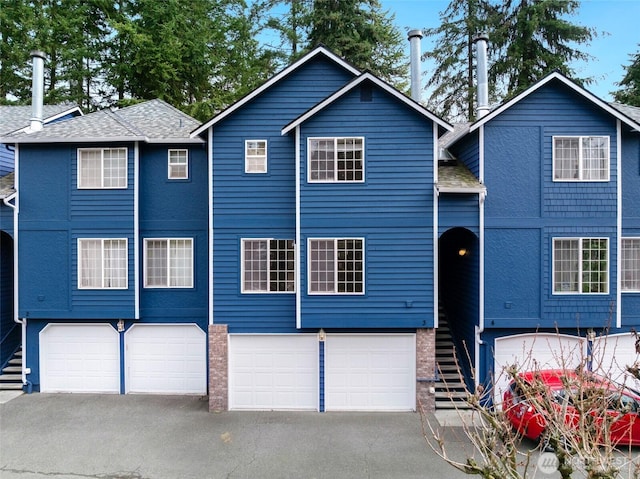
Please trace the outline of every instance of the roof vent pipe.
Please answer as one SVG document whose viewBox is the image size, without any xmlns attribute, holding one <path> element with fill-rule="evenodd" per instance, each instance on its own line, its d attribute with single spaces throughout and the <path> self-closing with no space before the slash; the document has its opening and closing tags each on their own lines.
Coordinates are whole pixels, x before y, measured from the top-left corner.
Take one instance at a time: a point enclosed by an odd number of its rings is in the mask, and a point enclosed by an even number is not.
<svg viewBox="0 0 640 479">
<path fill-rule="evenodd" d="M 416 29 L 418 30 L 412 30 L 408 32 L 408 39 L 410 43 L 410 62 L 411 84 L 411 98 L 417 102 L 420 102 L 421 96 L 421 68 L 420 64 L 421 60 L 421 40 L 424 36 L 422 30 Z"/>
<path fill-rule="evenodd" d="M 31 51 L 32 63 L 32 117 L 30 121 L 30 128 L 31 132 L 43 130 L 43 114 L 44 92 L 44 62 L 46 58 L 45 54 L 41 51 Z"/>
<path fill-rule="evenodd" d="M 476 44 L 477 64 L 477 110 L 476 115 L 478 119 L 488 114 L 490 109 L 489 105 L 488 90 L 488 73 L 487 50 L 487 43 L 489 39 L 487 35 L 482 33 L 475 36 L 472 41 Z"/>
</svg>

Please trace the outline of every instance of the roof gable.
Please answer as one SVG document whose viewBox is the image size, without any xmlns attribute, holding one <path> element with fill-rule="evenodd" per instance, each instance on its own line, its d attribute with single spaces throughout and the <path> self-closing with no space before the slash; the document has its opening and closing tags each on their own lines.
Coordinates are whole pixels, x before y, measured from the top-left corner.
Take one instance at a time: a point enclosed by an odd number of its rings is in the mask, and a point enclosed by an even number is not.
<svg viewBox="0 0 640 479">
<path fill-rule="evenodd" d="M 191 133 L 192 137 L 200 135 L 210 127 L 214 125 L 230 115 L 255 98 L 263 93 L 277 83 L 315 58 L 322 56 L 349 72 L 355 76 L 361 73 L 359 70 L 324 47 L 321 46 L 316 48 L 272 77 L 263 84 L 200 126 Z"/>
<path fill-rule="evenodd" d="M 631 128 L 640 131 L 640 123 L 596 96 L 565 76 L 558 72 L 553 72 L 548 75 L 524 91 L 502 104 L 485 116 L 470 125 L 469 132 L 474 131 L 508 109 L 544 86 L 549 84 L 554 81 L 560 82 L 599 108 L 627 125 Z"/>
<path fill-rule="evenodd" d="M 443 129 L 449 131 L 453 131 L 453 126 L 441 119 L 414 100 L 410 98 L 369 72 L 365 72 L 331 95 L 319 103 L 291 122 L 282 129 L 282 135 L 286 135 L 296 127 L 326 108 L 364 82 L 371 82 L 377 87 L 386 92 L 397 99 L 402 103 L 437 124 Z"/>
</svg>

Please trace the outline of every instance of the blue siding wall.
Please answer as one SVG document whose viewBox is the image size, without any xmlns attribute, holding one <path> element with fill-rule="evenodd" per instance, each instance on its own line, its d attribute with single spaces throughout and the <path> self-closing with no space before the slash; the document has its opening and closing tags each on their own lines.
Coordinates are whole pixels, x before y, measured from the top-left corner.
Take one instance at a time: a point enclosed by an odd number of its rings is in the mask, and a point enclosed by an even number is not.
<svg viewBox="0 0 640 479">
<path fill-rule="evenodd" d="M 208 220 L 208 210 L 206 200 L 208 194 L 207 181 L 207 161 L 205 145 L 191 146 L 188 152 L 189 180 L 168 180 L 168 150 L 181 147 L 174 145 L 145 145 L 141 148 L 140 159 L 140 206 L 139 213 L 140 235 L 140 272 L 141 287 L 140 310 L 141 322 L 196 322 L 204 327 L 207 322 L 208 288 L 208 236 L 207 232 Z M 144 288 L 144 238 L 192 238 L 194 251 L 194 288 Z"/>
<path fill-rule="evenodd" d="M 0 177 L 4 176 L 14 170 L 14 150 L 13 146 L 10 146 L 0 143 Z"/>
<path fill-rule="evenodd" d="M 610 294 L 585 294 L 553 295 L 552 290 L 552 241 L 554 237 L 606 237 L 610 239 L 610 259 L 616 258 L 616 218 L 617 174 L 615 158 L 617 154 L 616 123 L 614 119 L 559 82 L 550 82 L 485 124 L 485 181 L 488 191 L 485 207 L 486 235 L 485 277 L 486 281 L 485 320 L 486 327 L 542 327 L 601 326 L 611 320 L 610 309 L 616 297 L 616 282 L 610 281 Z M 608 182 L 552 182 L 552 139 L 553 135 L 607 135 L 610 139 L 611 174 Z M 615 262 L 610 260 L 610 278 L 615 279 L 617 274 Z"/>
<path fill-rule="evenodd" d="M 462 139 L 450 148 L 450 152 L 460 161 L 479 179 L 480 174 L 478 130 L 462 138 Z"/>
<path fill-rule="evenodd" d="M 475 234 L 479 236 L 479 201 L 478 194 L 450 194 L 442 193 L 438 198 L 438 222 L 439 234 L 443 233 L 450 228 L 461 227 L 467 228 Z"/>
<path fill-rule="evenodd" d="M 301 114 L 350 80 L 352 75 L 325 58 L 319 57 L 311 60 L 255 98 L 218 124 L 214 126 L 213 137 L 214 279 L 214 322 L 229 325 L 229 332 L 296 332 L 295 295 L 288 293 L 266 294 L 241 294 L 240 242 L 242 238 L 295 239 L 295 146 L 293 136 L 281 136 L 281 129 Z M 244 146 L 247 139 L 267 140 L 267 174 L 245 174 L 244 169 Z"/>
<path fill-rule="evenodd" d="M 385 92 L 374 89 L 372 102 L 362 101 L 359 89 L 355 89 L 303 125 L 301 136 L 301 242 L 300 247 L 302 303 L 302 326 L 317 328 L 394 328 L 433 327 L 433 153 L 432 123 L 403 106 Z M 307 295 L 307 239 L 322 238 L 365 238 L 365 295 Z M 307 183 L 307 137 L 364 136 L 365 154 L 365 183 Z"/>
<path fill-rule="evenodd" d="M 130 318 L 134 316 L 133 228 L 134 207 L 133 202 L 133 144 L 127 146 L 129 162 L 127 189 L 102 190 L 77 190 L 77 145 L 26 145 L 20 148 L 20 220 L 20 293 L 19 315 L 29 317 L 79 319 L 102 318 Z M 101 238 L 126 238 L 128 242 L 128 288 L 124 290 L 79 290 L 77 286 L 77 239 L 86 237 Z M 39 281 L 31 281 L 35 276 Z"/>
</svg>

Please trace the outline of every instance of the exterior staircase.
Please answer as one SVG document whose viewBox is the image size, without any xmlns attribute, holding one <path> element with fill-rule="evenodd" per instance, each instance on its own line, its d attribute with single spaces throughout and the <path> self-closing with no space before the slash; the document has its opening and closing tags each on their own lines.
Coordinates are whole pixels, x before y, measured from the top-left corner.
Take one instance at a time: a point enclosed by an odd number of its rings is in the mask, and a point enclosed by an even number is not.
<svg viewBox="0 0 640 479">
<path fill-rule="evenodd" d="M 470 407 L 466 400 L 467 396 L 467 388 L 464 381 L 460 367 L 455 346 L 453 340 L 449 327 L 446 314 L 440 305 L 439 316 L 439 323 L 436 332 L 436 364 L 440 381 L 435 384 L 435 405 L 436 409 L 469 409 Z"/>
<path fill-rule="evenodd" d="M 6 367 L 1 370 L 0 377 L 0 390 L 20 390 L 23 388 L 22 379 L 22 349 L 19 349 L 9 361 Z"/>
</svg>

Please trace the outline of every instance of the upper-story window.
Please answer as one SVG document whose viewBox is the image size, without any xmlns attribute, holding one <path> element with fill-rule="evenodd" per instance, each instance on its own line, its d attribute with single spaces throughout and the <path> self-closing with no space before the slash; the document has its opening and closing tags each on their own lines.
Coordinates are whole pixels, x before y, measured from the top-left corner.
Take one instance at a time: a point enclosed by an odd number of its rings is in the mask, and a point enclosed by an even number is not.
<svg viewBox="0 0 640 479">
<path fill-rule="evenodd" d="M 293 240 L 279 239 L 242 239 L 242 273 L 242 293 L 295 292 L 295 245 Z"/>
<path fill-rule="evenodd" d="M 189 175 L 188 160 L 188 150 L 184 149 L 168 149 L 168 179 L 188 179 Z"/>
<path fill-rule="evenodd" d="M 83 289 L 127 289 L 127 238 L 121 238 L 110 239 L 97 238 L 78 239 L 78 288 Z"/>
<path fill-rule="evenodd" d="M 621 290 L 629 292 L 640 292 L 640 238 L 622 238 L 621 261 Z"/>
<path fill-rule="evenodd" d="M 364 294 L 364 239 L 358 238 L 342 238 L 340 239 L 309 239 L 309 294 Z"/>
<path fill-rule="evenodd" d="M 245 173 L 267 173 L 267 140 L 245 140 Z"/>
<path fill-rule="evenodd" d="M 606 294 L 609 290 L 609 238 L 554 238 L 553 243 L 553 294 L 588 294 L 599 293 Z"/>
<path fill-rule="evenodd" d="M 349 138 L 309 138 L 308 143 L 308 181 L 313 182 L 364 182 L 364 138 L 358 137 Z"/>
<path fill-rule="evenodd" d="M 609 136 L 555 136 L 553 140 L 553 181 L 608 181 L 610 160 Z"/>
<path fill-rule="evenodd" d="M 127 189 L 127 148 L 82 148 L 78 150 L 78 189 Z"/>
<path fill-rule="evenodd" d="M 144 269 L 145 273 L 144 284 L 145 288 L 193 288 L 193 240 L 189 238 L 161 238 L 159 239 L 144 239 Z"/>
</svg>

